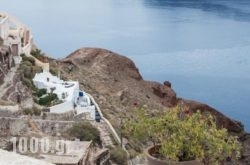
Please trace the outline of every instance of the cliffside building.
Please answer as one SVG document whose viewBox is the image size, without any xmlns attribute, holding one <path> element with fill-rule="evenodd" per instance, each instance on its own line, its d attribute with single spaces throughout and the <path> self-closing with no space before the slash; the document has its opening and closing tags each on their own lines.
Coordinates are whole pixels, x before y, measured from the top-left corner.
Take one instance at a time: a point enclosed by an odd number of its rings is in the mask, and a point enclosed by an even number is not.
<svg viewBox="0 0 250 165">
<path fill-rule="evenodd" d="M 11 53 L 16 64 L 19 64 L 21 61 L 22 60 L 20 56 L 22 53 L 29 54 L 30 54 L 33 42 L 32 36 L 30 32 L 30 29 L 16 19 L 10 15 L 5 13 L 0 12 L 0 46 L 2 45 L 9 47 L 11 51 Z"/>
<path fill-rule="evenodd" d="M 39 89 L 46 88 L 48 93 L 52 92 L 56 94 L 58 98 L 62 101 L 62 103 L 49 107 L 51 113 L 62 113 L 72 111 L 74 110 L 76 113 L 76 115 L 84 114 L 87 119 L 94 120 L 96 115 L 95 112 L 95 106 L 91 105 L 91 101 L 87 94 L 83 91 L 80 90 L 78 81 L 64 81 L 48 72 L 46 71 L 41 72 L 43 73 L 37 73 L 33 79 L 34 85 Z"/>
</svg>

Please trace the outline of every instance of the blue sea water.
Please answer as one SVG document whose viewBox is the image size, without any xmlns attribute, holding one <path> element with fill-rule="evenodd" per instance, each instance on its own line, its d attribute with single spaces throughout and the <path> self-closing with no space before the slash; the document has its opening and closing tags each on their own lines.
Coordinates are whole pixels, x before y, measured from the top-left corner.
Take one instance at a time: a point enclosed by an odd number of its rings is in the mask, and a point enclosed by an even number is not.
<svg viewBox="0 0 250 165">
<path fill-rule="evenodd" d="M 204 102 L 219 110 L 228 116 L 243 122 L 247 131 L 250 131 L 250 38 L 250 0 L 143 0 L 74 0 L 70 1 L 66 0 L 55 0 L 51 1 L 47 0 L 7 0 L 9 1 L 0 0 L 0 11 L 5 11 L 13 15 L 26 24 L 31 28 L 36 43 L 46 53 L 55 58 L 62 58 L 78 48 L 85 47 L 102 47 L 119 53 L 125 55 L 134 60 L 140 71 L 145 79 L 160 81 L 168 80 L 172 82 L 173 86 L 179 97 L 183 97 Z"/>
</svg>

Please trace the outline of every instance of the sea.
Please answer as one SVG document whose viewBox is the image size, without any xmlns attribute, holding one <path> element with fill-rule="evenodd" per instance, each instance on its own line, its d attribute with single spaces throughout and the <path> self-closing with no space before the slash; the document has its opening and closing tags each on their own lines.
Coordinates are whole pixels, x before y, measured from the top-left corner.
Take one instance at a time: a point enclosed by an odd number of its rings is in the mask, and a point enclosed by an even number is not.
<svg viewBox="0 0 250 165">
<path fill-rule="evenodd" d="M 131 58 L 135 63 L 145 80 L 164 82 L 166 80 L 170 81 L 178 97 L 182 97 L 203 102 L 217 109 L 227 116 L 242 122 L 249 133 L 250 129 L 250 0 L 244 0 L 70 0 L 4 0 L 0 0 L 0 11 L 9 13 L 31 28 L 36 45 L 44 52 L 54 58 L 62 59 L 77 49 L 84 47 L 96 47 L 108 49 Z"/>
</svg>

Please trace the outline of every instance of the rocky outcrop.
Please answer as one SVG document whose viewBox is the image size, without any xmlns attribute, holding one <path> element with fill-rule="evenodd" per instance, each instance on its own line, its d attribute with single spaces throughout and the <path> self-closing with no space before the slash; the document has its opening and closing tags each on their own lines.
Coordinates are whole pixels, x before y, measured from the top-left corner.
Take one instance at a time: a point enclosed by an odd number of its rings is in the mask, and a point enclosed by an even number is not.
<svg viewBox="0 0 250 165">
<path fill-rule="evenodd" d="M 26 87 L 22 84 L 21 79 L 21 73 L 17 71 L 17 66 L 16 66 L 12 63 L 14 62 L 12 57 L 10 48 L 6 46 L 1 46 L 0 49 L 0 96 L 0 100 L 2 100 L 6 101 L 10 103 L 18 103 L 18 97 L 20 97 L 20 101 L 26 99 L 29 93 Z"/>
<path fill-rule="evenodd" d="M 130 77 L 131 78 L 138 80 L 142 80 L 142 77 L 138 71 L 138 70 L 134 63 L 126 57 L 125 56 L 117 55 L 116 53 L 115 57 L 113 52 L 107 50 L 101 49 L 95 49 L 87 48 L 85 49 L 80 49 L 76 51 L 63 60 L 65 62 L 69 62 L 77 65 L 78 66 L 82 66 L 87 67 L 90 69 L 95 69 L 97 73 L 101 73 L 104 72 L 112 77 L 115 77 L 121 79 Z"/>
<path fill-rule="evenodd" d="M 164 82 L 164 85 L 159 83 L 154 83 L 152 86 L 153 92 L 154 94 L 162 99 L 162 104 L 165 106 L 170 107 L 174 105 L 176 105 L 177 101 L 175 92 L 171 89 L 171 85 L 167 84 L 167 86 Z"/>
<path fill-rule="evenodd" d="M 23 84 L 21 80 L 22 74 L 22 73 L 17 70 L 17 67 L 12 67 L 6 75 L 4 79 L 4 81 L 2 85 L 0 85 L 0 89 L 1 91 L 0 96 L 0 100 L 3 100 L 12 104 L 22 103 L 24 101 L 29 98 L 31 98 L 31 93 L 29 89 L 24 85 Z"/>
<path fill-rule="evenodd" d="M 82 89 L 92 94 L 98 102 L 105 115 L 109 118 L 114 126 L 119 127 L 119 115 L 124 114 L 128 116 L 131 115 L 130 110 L 140 105 L 146 105 L 151 109 L 163 110 L 167 107 L 175 106 L 181 102 L 190 108 L 190 110 L 195 110 L 199 109 L 204 112 L 208 111 L 215 115 L 219 125 L 227 128 L 231 132 L 239 132 L 243 131 L 242 124 L 227 117 L 218 111 L 207 105 L 200 103 L 181 99 L 176 97 L 176 93 L 171 87 L 171 83 L 166 80 L 163 84 L 156 82 L 144 81 L 133 61 L 124 56 L 118 54 L 104 49 L 90 48 L 83 48 L 74 52 L 64 59 L 60 61 L 55 60 L 51 63 L 51 67 L 60 67 L 62 76 L 79 81 Z"/>
<path fill-rule="evenodd" d="M 168 87 L 171 88 L 171 83 L 168 81 L 164 81 L 164 83 L 163 84 Z"/>
<path fill-rule="evenodd" d="M 29 89 L 21 82 L 23 74 L 19 68 L 19 66 L 14 64 L 10 50 L 8 47 L 2 46 L 4 47 L 0 47 L 0 98 L 0 105 L 13 105 L 13 104 L 22 103 L 28 99 L 32 99 L 31 89 Z M 0 106 L 0 110 L 4 109 L 2 106 Z"/>
<path fill-rule="evenodd" d="M 2 84 L 5 76 L 9 71 L 11 67 L 12 62 L 12 58 L 11 53 L 9 47 L 5 46 L 0 46 L 0 85 Z"/>
<path fill-rule="evenodd" d="M 216 117 L 216 122 L 219 127 L 223 127 L 228 129 L 231 132 L 238 133 L 242 133 L 240 132 L 244 131 L 244 126 L 240 122 L 229 118 L 224 115 L 215 109 L 205 104 L 194 101 L 182 99 L 179 99 L 184 102 L 184 104 L 188 106 L 189 108 L 189 110 L 194 111 L 200 110 L 203 113 L 209 112 L 210 113 L 214 116 Z"/>
</svg>

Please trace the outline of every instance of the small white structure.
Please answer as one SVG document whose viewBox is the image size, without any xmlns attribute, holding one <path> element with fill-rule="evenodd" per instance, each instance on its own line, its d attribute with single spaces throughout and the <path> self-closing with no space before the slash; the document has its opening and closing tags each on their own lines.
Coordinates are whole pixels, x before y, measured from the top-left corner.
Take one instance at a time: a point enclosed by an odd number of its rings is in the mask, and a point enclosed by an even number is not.
<svg viewBox="0 0 250 165">
<path fill-rule="evenodd" d="M 11 50 L 14 60 L 16 64 L 19 64 L 21 61 L 22 60 L 20 56 L 22 53 L 29 54 L 30 54 L 33 42 L 32 36 L 28 27 L 27 27 L 16 19 L 8 14 L 0 12 L 0 37 L 3 41 L 3 45 L 8 46 L 12 49 Z"/>
<path fill-rule="evenodd" d="M 43 158 L 42 160 L 53 163 L 57 165 L 83 165 L 88 164 L 90 156 L 89 157 L 92 147 L 92 141 L 66 141 L 66 145 L 65 143 L 66 149 L 66 153 L 62 155 L 54 154 L 43 154 L 39 155 Z"/>
<path fill-rule="evenodd" d="M 55 113 L 62 113 L 74 110 L 76 110 L 77 114 L 78 115 L 84 113 L 94 120 L 95 118 L 95 106 L 91 105 L 91 101 L 89 97 L 84 92 L 79 89 L 79 85 L 78 81 L 64 81 L 57 77 L 46 71 L 41 72 L 43 73 L 37 73 L 33 79 L 34 85 L 39 89 L 46 88 L 48 93 L 52 92 L 56 94 L 60 100 L 64 101 L 63 102 L 63 103 L 55 105 L 51 107 L 50 108 L 50 112 Z"/>
<path fill-rule="evenodd" d="M 50 163 L 45 160 L 41 160 L 26 156 L 17 154 L 17 153 L 5 151 L 5 150 L 0 149 L 0 165 L 7 165 L 5 164 L 12 165 L 56 165 L 51 163 Z"/>
</svg>

